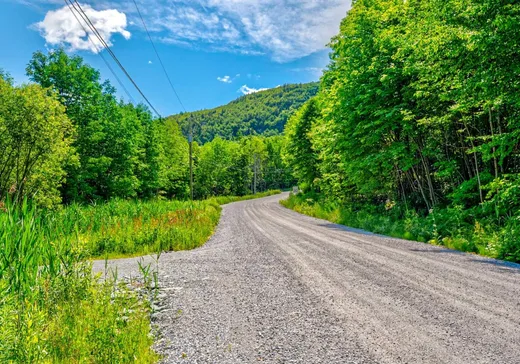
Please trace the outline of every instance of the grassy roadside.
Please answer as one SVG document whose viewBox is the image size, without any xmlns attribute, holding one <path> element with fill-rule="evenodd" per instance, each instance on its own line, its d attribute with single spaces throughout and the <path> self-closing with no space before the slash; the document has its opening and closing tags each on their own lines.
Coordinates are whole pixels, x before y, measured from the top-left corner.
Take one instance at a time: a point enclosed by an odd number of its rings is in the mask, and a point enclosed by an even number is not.
<svg viewBox="0 0 520 364">
<path fill-rule="evenodd" d="M 479 254 L 483 256 L 520 263 L 520 243 L 514 229 L 509 226 L 499 227 L 491 223 L 483 221 L 473 221 L 464 217 L 463 213 L 457 209 L 445 209 L 431 212 L 427 217 L 423 217 L 412 211 L 403 211 L 391 206 L 380 207 L 363 205 L 357 206 L 343 206 L 328 200 L 319 195 L 305 194 L 292 195 L 292 192 L 289 198 L 280 202 L 283 206 L 303 214 L 340 224 L 392 237 L 444 246 L 450 249 Z"/>
<path fill-rule="evenodd" d="M 149 304 L 137 293 L 111 279 L 102 282 L 91 274 L 91 265 L 87 262 L 84 250 L 71 235 L 63 235 L 62 220 L 52 219 L 24 202 L 23 206 L 4 206 L 0 214 L 0 313 L 0 363 L 23 363 L 44 362 L 63 363 L 90 362 L 130 362 L 151 363 L 159 359 L 151 348 L 153 341 L 149 316 Z"/>
<path fill-rule="evenodd" d="M 221 204 L 276 194 L 278 190 L 254 196 L 215 198 L 206 201 L 186 202 L 160 200 L 143 202 L 137 201 L 115 201 L 95 206 L 70 206 L 58 211 L 41 211 L 25 203 L 21 206 L 0 205 L 0 347 L 0 362 L 26 363 L 33 362 L 60 363 L 126 363 L 130 362 L 153 363 L 160 359 L 152 349 L 153 338 L 150 320 L 150 293 L 145 290 L 135 290 L 109 276 L 104 280 L 92 275 L 92 267 L 88 260 L 93 257 L 121 257 L 163 251 L 192 249 L 204 244 L 213 232 L 220 218 Z"/>
<path fill-rule="evenodd" d="M 93 258 L 111 259 L 144 255 L 161 251 L 177 251 L 194 249 L 204 244 L 213 233 L 220 218 L 221 206 L 228 203 L 269 196 L 281 191 L 269 191 L 258 195 L 217 197 L 202 201 L 170 201 L 166 200 L 140 201 L 133 201 L 115 200 L 102 205 L 92 206 L 85 206 L 73 205 L 55 213 L 51 213 L 44 218 L 48 220 L 56 220 L 61 221 L 62 235 L 77 238 L 87 255 Z"/>
</svg>

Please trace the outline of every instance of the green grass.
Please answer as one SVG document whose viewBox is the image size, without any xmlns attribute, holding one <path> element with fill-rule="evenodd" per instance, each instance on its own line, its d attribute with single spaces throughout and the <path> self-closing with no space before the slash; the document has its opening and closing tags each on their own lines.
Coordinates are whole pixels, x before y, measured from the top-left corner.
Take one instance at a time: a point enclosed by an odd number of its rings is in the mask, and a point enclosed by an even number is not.
<svg viewBox="0 0 520 364">
<path fill-rule="evenodd" d="M 113 201 L 103 205 L 83 207 L 79 206 L 71 206 L 51 216 L 52 220 L 56 218 L 64 222 L 67 227 L 65 235 L 71 236 L 77 235 L 79 242 L 90 257 L 97 258 L 111 258 L 143 255 L 160 251 L 173 251 L 193 249 L 203 244 L 212 234 L 220 216 L 220 206 L 214 203 L 155 200 L 146 202 L 138 201 Z"/>
<path fill-rule="evenodd" d="M 268 196 L 279 193 L 281 191 L 270 191 L 254 195 L 235 197 L 217 197 L 202 201 L 170 201 L 166 200 L 138 201 L 115 200 L 105 204 L 88 206 L 73 205 L 56 212 L 52 211 L 43 216 L 46 223 L 52 225 L 54 221 L 60 221 L 61 236 L 77 239 L 83 250 L 92 258 L 117 258 L 144 255 L 161 251 L 177 251 L 194 249 L 204 244 L 212 234 L 220 218 L 221 205 L 233 202 Z"/>
<path fill-rule="evenodd" d="M 0 203 L 0 341 L 0 362 L 26 363 L 35 362 L 64 363 L 125 363 L 130 362 L 155 363 L 160 357 L 151 349 L 153 341 L 150 319 L 150 284 L 145 284 L 148 290 L 135 290 L 110 275 L 102 279 L 93 275 L 89 258 L 131 256 L 165 251 L 193 249 L 204 244 L 213 232 L 220 218 L 221 204 L 276 194 L 278 190 L 252 196 L 214 198 L 206 201 L 186 202 L 160 200 L 148 201 L 114 201 L 104 204 L 89 206 L 72 205 L 57 211 L 38 210 L 25 201 L 21 206 Z M 140 267 L 145 281 L 152 279 L 146 267 Z"/>
<path fill-rule="evenodd" d="M 334 201 L 330 201 L 319 195 L 291 195 L 287 200 L 281 201 L 282 205 L 303 214 L 319 218 L 340 224 L 392 237 L 444 246 L 447 248 L 520 263 L 520 240 L 517 233 L 520 229 L 515 227 L 518 220 L 512 219 L 501 227 L 486 220 L 476 221 L 471 217 L 471 212 L 455 208 L 445 208 L 434 211 L 426 217 L 421 216 L 414 211 L 402 209 L 396 206 L 346 205 L 341 205 Z"/>
<path fill-rule="evenodd" d="M 144 255 L 161 251 L 177 251 L 194 249 L 204 244 L 212 234 L 220 219 L 221 205 L 233 202 L 263 197 L 279 193 L 279 191 L 269 191 L 255 195 L 236 197 L 217 197 L 202 201 L 170 201 L 166 200 L 138 201 L 112 201 L 103 205 L 91 206 L 84 206 L 74 205 L 57 212 L 49 212 L 46 217 L 47 221 L 59 220 L 63 228 L 62 235 L 77 238 L 85 252 L 92 258 L 115 258 Z"/>
</svg>

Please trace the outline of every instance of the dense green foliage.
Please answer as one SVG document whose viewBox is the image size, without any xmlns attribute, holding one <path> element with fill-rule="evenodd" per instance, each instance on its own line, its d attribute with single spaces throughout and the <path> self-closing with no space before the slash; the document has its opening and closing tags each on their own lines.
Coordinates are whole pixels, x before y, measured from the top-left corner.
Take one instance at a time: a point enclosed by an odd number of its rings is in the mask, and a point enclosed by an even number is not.
<svg viewBox="0 0 520 364">
<path fill-rule="evenodd" d="M 204 199 L 213 196 L 220 196 L 233 195 L 240 196 L 267 190 L 290 188 L 295 183 L 290 170 L 282 159 L 281 154 L 284 138 L 279 136 L 265 138 L 257 137 L 251 137 L 243 138 L 237 141 L 227 141 L 218 137 L 214 140 L 199 147 L 195 152 L 196 157 L 195 170 L 195 197 Z"/>
<path fill-rule="evenodd" d="M 74 237 L 67 234 L 67 227 L 59 216 L 45 216 L 26 202 L 15 206 L 8 203 L 0 214 L 0 322 L 0 361 L 24 363 L 37 362 L 139 362 L 148 363 L 155 362 L 159 357 L 150 349 L 153 340 L 149 318 L 149 309 L 147 301 L 137 293 L 110 278 L 102 282 L 92 275 L 90 264 L 84 260 L 83 250 Z"/>
<path fill-rule="evenodd" d="M 178 114 L 170 117 L 181 125 L 186 136 L 189 130 L 189 122 L 193 123 L 195 131 L 195 140 L 202 144 L 213 140 L 216 136 L 229 140 L 244 136 L 255 135 L 273 136 L 281 134 L 288 119 L 300 106 L 316 94 L 318 90 L 318 83 L 287 85 L 243 96 L 226 105 L 209 110 Z"/>
<path fill-rule="evenodd" d="M 520 240 L 517 234 L 520 215 L 520 134 L 519 73 L 520 5 L 507 1 L 447 0 L 408 1 L 392 0 L 357 0 L 342 23 L 340 34 L 332 40 L 331 62 L 321 81 L 320 91 L 315 101 L 321 111 L 309 121 L 308 113 L 300 112 L 288 126 L 288 145 L 299 147 L 295 156 L 289 147 L 289 162 L 306 189 L 320 190 L 332 200 L 344 205 L 385 206 L 402 220 L 410 210 L 420 216 L 445 215 L 449 227 L 442 232 L 441 240 L 449 236 L 460 236 L 469 242 L 471 237 L 458 231 L 481 231 L 490 236 L 498 233 L 497 242 L 490 238 L 484 250 L 494 251 L 492 255 L 509 260 L 520 260 Z M 306 186 L 310 178 L 298 174 L 302 166 L 310 166 L 317 162 L 317 173 L 311 186 Z M 313 153 L 309 153 L 308 139 L 311 143 Z"/>
<path fill-rule="evenodd" d="M 188 149 L 178 126 L 152 118 L 150 112 L 142 105 L 136 106 L 118 101 L 115 96 L 115 89 L 106 81 L 101 83 L 99 72 L 86 64 L 77 56 L 68 56 L 62 49 L 45 54 L 37 51 L 27 67 L 27 73 L 31 80 L 49 90 L 48 93 L 63 104 L 65 112 L 75 131 L 72 142 L 72 152 L 61 166 L 67 173 L 61 191 L 64 202 L 88 202 L 116 198 L 152 197 L 162 193 L 170 197 L 187 197 L 187 159 Z M 42 108 L 46 108 L 48 103 L 42 103 Z M 28 103 L 32 105 L 35 101 L 31 99 Z M 36 110 L 41 115 L 46 115 Z"/>
<path fill-rule="evenodd" d="M 284 152 L 286 163 L 293 167 L 293 174 L 295 177 L 305 189 L 312 189 L 316 178 L 318 177 L 317 162 L 317 157 L 313 149 L 311 131 L 313 122 L 319 117 L 319 111 L 315 99 L 311 99 L 290 119 L 285 129 L 287 141 Z"/>
<path fill-rule="evenodd" d="M 6 196 L 9 191 L 14 200 L 18 202 L 26 195 L 31 195 L 40 205 L 49 206 L 61 202 L 59 190 L 65 175 L 63 165 L 72 153 L 71 142 L 74 129 L 66 115 L 64 106 L 59 103 L 55 94 L 49 94 L 38 85 L 27 85 L 19 87 L 15 87 L 0 77 L 0 196 Z"/>
</svg>

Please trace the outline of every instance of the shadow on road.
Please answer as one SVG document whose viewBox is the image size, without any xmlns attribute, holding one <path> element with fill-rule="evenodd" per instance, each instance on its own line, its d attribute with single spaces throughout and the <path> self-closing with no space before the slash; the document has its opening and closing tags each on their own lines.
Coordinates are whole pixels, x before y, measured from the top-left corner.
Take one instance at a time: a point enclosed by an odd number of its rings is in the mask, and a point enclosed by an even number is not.
<svg viewBox="0 0 520 364">
<path fill-rule="evenodd" d="M 463 252 L 445 248 L 440 248 L 438 249 L 409 249 L 410 251 L 417 252 L 426 253 L 445 254 L 456 254 L 461 255 L 466 254 Z"/>
<path fill-rule="evenodd" d="M 489 259 L 472 259 L 472 262 L 475 262 L 480 264 L 484 264 L 491 265 L 497 267 L 499 271 L 506 273 L 513 273 L 520 274 L 520 264 L 504 261 Z"/>
<path fill-rule="evenodd" d="M 362 235 L 371 236 L 383 236 L 378 234 L 373 233 L 363 230 L 355 228 L 353 228 L 342 225 L 330 223 L 328 224 L 319 224 L 319 226 L 334 230 L 344 231 L 347 232 L 354 233 Z"/>
<path fill-rule="evenodd" d="M 482 259 L 474 258 L 469 261 L 486 265 L 496 266 L 498 271 L 505 273 L 511 273 L 520 274 L 520 264 L 492 259 Z M 395 238 L 373 233 L 363 230 L 333 223 L 326 223 L 324 224 L 319 224 L 319 226 L 329 229 L 367 236 L 393 239 Z M 446 248 L 436 248 L 432 245 L 425 249 L 421 248 L 416 248 L 408 249 L 409 251 L 421 253 L 444 254 L 464 255 L 468 253 Z"/>
</svg>

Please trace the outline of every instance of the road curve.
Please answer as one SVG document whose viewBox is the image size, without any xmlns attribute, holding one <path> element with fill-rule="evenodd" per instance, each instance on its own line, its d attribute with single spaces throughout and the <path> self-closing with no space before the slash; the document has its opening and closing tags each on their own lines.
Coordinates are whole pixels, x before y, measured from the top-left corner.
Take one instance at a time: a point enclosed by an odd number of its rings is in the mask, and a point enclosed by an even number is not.
<svg viewBox="0 0 520 364">
<path fill-rule="evenodd" d="M 520 266 L 418 243 L 383 237 L 301 215 L 279 205 L 279 195 L 261 199 L 234 203 L 224 207 L 221 222 L 214 236 L 204 247 L 193 251 L 162 255 L 159 264 L 161 291 L 160 309 L 154 318 L 161 334 L 157 347 L 168 363 L 520 363 Z M 136 269 L 135 259 L 110 262 L 117 266 L 120 274 L 129 274 Z"/>
</svg>

